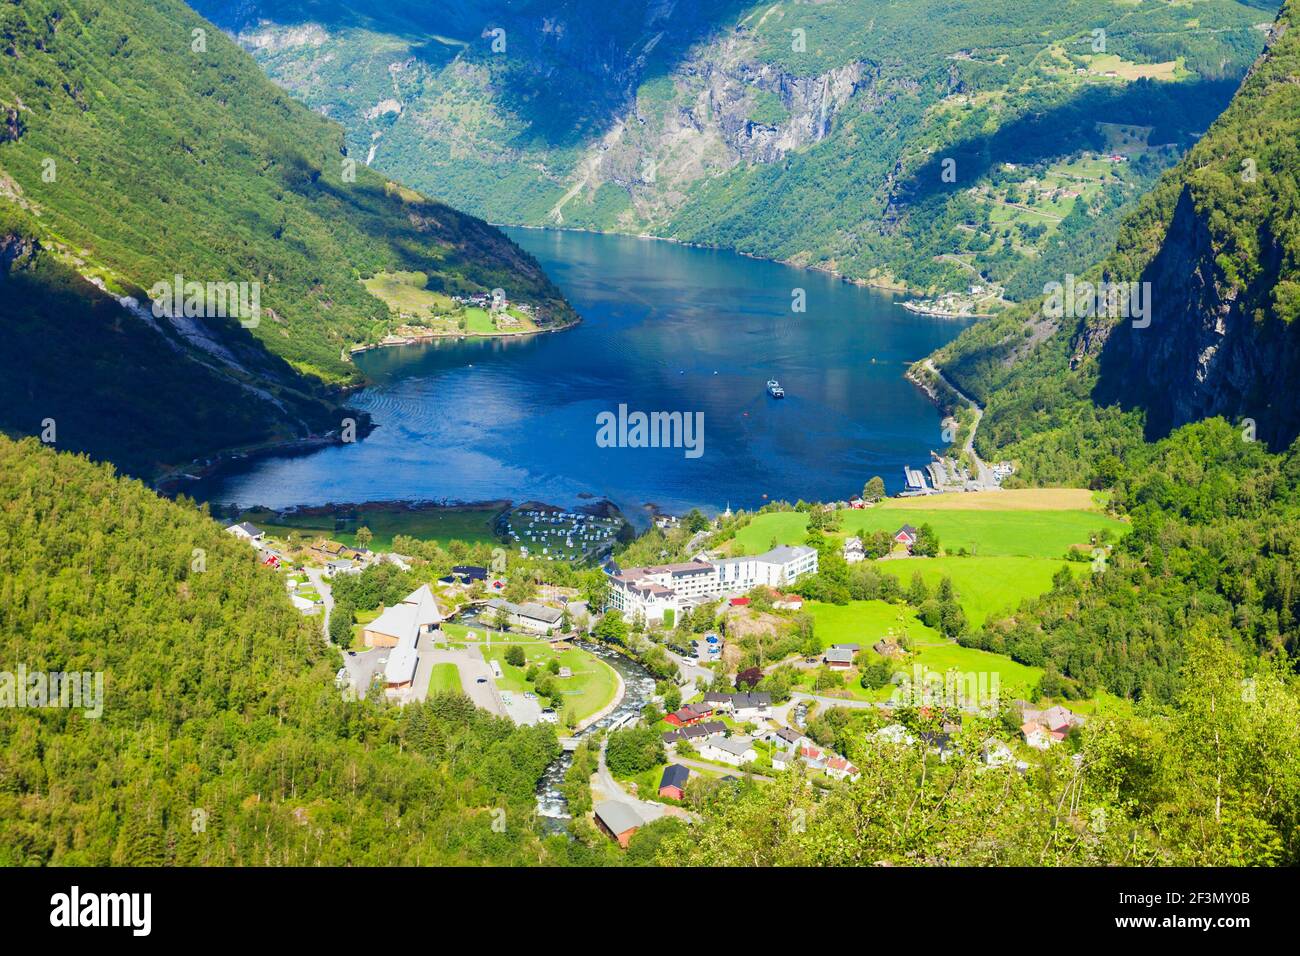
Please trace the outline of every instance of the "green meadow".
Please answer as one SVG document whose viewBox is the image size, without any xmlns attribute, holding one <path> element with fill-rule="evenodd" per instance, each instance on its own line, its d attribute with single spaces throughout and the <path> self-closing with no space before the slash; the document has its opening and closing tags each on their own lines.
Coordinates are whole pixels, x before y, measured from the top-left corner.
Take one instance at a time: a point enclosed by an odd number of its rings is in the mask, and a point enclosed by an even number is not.
<svg viewBox="0 0 1300 956">
<path fill-rule="evenodd" d="M 861 644 L 860 660 L 873 661 L 880 659 L 870 646 L 891 632 L 909 637 L 914 651 L 907 659 L 895 661 L 897 671 L 913 677 L 915 666 L 942 674 L 951 669 L 964 673 L 998 674 L 999 692 L 1005 697 L 1029 696 L 1043 674 L 1042 669 L 1021 664 L 1003 655 L 966 647 L 944 640 L 938 632 L 922 623 L 911 608 L 882 601 L 855 601 L 843 606 L 809 601 L 804 607 L 815 618 L 815 632 L 824 648 L 839 643 Z M 891 686 L 868 691 L 858 684 L 857 669 L 847 672 L 843 690 L 828 695 L 863 700 L 887 700 L 893 691 Z M 810 692 L 815 672 L 807 671 L 801 676 L 800 686 Z"/>
<path fill-rule="evenodd" d="M 1091 545 L 1093 536 L 1106 529 L 1116 538 L 1127 530 L 1125 523 L 1098 512 L 1083 510 L 962 510 L 950 508 L 918 508 L 898 509 L 877 507 L 861 510 L 840 511 L 840 535 L 860 535 L 882 530 L 896 532 L 905 522 L 917 526 L 928 523 L 937 535 L 943 552 L 956 552 L 964 548 L 970 554 L 984 556 L 1015 556 L 1039 558 L 1061 558 L 1073 545 Z M 731 554 L 758 554 L 770 548 L 773 544 L 802 544 L 807 534 L 807 515 L 795 511 L 756 515 L 747 526 L 739 530 L 730 545 Z"/>
<path fill-rule="evenodd" d="M 428 690 L 430 694 L 443 691 L 461 692 L 462 686 L 458 668 L 456 664 L 449 662 L 445 663 L 438 663 L 433 666 Z"/>
<path fill-rule="evenodd" d="M 915 641 L 928 642 L 943 640 L 939 633 L 921 622 L 911 607 L 879 600 L 855 601 L 840 605 L 811 601 L 805 603 L 805 610 L 813 616 L 815 623 L 815 633 L 824 649 L 839 643 L 857 643 L 866 648 L 888 634 L 906 635 Z"/>
<path fill-rule="evenodd" d="M 931 559 L 890 560 L 876 562 L 875 567 L 895 576 L 904 587 L 910 584 L 913 575 L 919 573 L 932 592 L 945 576 L 951 579 L 961 605 L 971 626 L 977 629 L 992 615 L 1014 611 L 1024 600 L 1044 594 L 1050 589 L 1053 576 L 1064 566 L 1077 576 L 1088 573 L 1090 564 L 1047 558 L 1013 557 L 943 557 Z"/>
<path fill-rule="evenodd" d="M 572 678 L 556 678 L 562 690 L 562 703 L 557 709 L 563 715 L 571 711 L 575 721 L 580 721 L 601 709 L 612 701 L 617 690 L 618 678 L 613 668 L 593 655 L 579 648 L 571 648 L 557 653 L 548 642 L 522 640 L 516 635 L 511 635 L 511 642 L 524 648 L 527 664 L 537 663 L 543 666 L 556 658 L 561 666 L 571 668 Z M 485 660 L 495 660 L 500 664 L 503 676 L 496 682 L 501 689 L 521 694 L 533 690 L 533 684 L 525 678 L 527 667 L 516 667 L 505 662 L 505 654 L 511 644 L 494 642 L 490 647 L 481 647 Z"/>
</svg>

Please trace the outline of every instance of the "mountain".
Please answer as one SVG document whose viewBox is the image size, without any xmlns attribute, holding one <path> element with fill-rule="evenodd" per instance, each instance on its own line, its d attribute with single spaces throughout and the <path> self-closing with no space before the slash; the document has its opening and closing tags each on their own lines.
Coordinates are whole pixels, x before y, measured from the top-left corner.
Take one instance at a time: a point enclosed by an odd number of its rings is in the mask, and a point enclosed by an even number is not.
<svg viewBox="0 0 1300 956">
<path fill-rule="evenodd" d="M 1054 4 L 977 0 L 917 0 L 902 5 L 855 0 L 803 4 L 640 0 L 614 5 L 582 0 L 543 4 L 480 0 L 431 5 L 294 0 L 198 0 L 199 9 L 227 28 L 291 94 L 344 124 L 354 154 L 436 196 L 493 221 L 647 233 L 796 262 L 882 285 L 951 290 L 991 282 L 1009 299 L 1024 300 L 1042 286 L 1035 276 L 1044 263 L 1080 271 L 1110 249 L 1119 217 L 1218 115 L 1259 48 L 1274 4 L 1208 0 L 1179 4 L 1075 0 Z"/>
<path fill-rule="evenodd" d="M 318 619 L 302 617 L 290 604 L 280 575 L 260 566 L 252 549 L 231 537 L 193 504 L 171 503 L 102 464 L 0 436 L 0 536 L 5 556 L 0 598 L 0 647 L 7 662 L 0 694 L 15 694 L 13 669 L 35 681 L 55 673 L 87 673 L 82 707 L 3 706 L 0 715 L 0 865 L 405 865 L 538 863 L 544 851 L 532 825 L 537 778 L 560 749 L 552 729 L 522 728 L 474 708 L 469 699 L 454 693 L 401 709 L 344 698 L 332 685 L 339 654 L 323 642 Z M 509 830 L 499 833 L 489 807 L 509 815 Z"/>
<path fill-rule="evenodd" d="M 16 433 L 40 434 L 55 447 L 86 452 L 139 476 L 155 476 L 168 466 L 200 459 L 218 449 L 256 446 L 336 430 L 347 411 L 250 337 L 227 337 L 220 349 L 196 347 L 145 308 L 130 310 L 42 244 L 36 224 L 13 209 L 0 208 L 0 323 L 5 331 L 7 346 L 0 360 L 0 426 Z"/>
<path fill-rule="evenodd" d="M 108 455 L 142 475 L 219 448 L 336 431 L 345 415 L 336 387 L 362 380 L 347 356 L 348 346 L 381 340 L 400 320 L 362 281 L 394 272 L 417 279 L 430 296 L 473 296 L 502 289 L 513 302 L 528 304 L 541 328 L 568 323 L 576 316 L 534 260 L 493 227 L 400 185 L 352 161 L 339 126 L 290 100 L 226 35 L 178 1 L 27 0 L 0 8 L 0 248 L 4 248 L 0 309 L 21 327 L 0 362 L 5 393 L 0 427 L 30 435 L 55 418 L 63 446 Z M 199 315 L 159 315 L 149 302 L 178 277 L 207 294 Z M 227 291 L 246 308 L 232 309 Z"/>
<path fill-rule="evenodd" d="M 1080 277 L 1080 281 L 1126 283 L 1149 297 L 1149 314 L 1137 321 L 1105 314 L 1055 318 L 1037 302 L 967 330 L 934 357 L 951 383 L 987 406 L 976 442 L 982 454 L 1019 458 L 1032 481 L 1080 481 L 1114 471 L 1114 462 L 1143 439 L 1158 439 L 1182 424 L 1217 415 L 1239 422 L 1243 436 L 1285 449 L 1300 435 L 1300 408 L 1291 398 L 1300 368 L 1300 218 L 1299 91 L 1300 37 L 1294 26 L 1297 10 L 1294 0 L 1280 11 L 1266 48 L 1228 108 L 1184 159 L 1167 173 L 1122 226 L 1114 252 Z M 1043 276 L 1064 284 L 1065 274 Z"/>
</svg>

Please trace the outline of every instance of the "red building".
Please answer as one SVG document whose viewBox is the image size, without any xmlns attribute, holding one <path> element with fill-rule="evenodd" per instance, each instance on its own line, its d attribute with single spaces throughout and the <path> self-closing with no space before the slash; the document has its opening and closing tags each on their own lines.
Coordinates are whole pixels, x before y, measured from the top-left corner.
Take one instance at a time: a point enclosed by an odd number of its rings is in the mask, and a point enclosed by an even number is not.
<svg viewBox="0 0 1300 956">
<path fill-rule="evenodd" d="M 662 776 L 658 792 L 660 797 L 682 800 L 684 796 L 684 791 L 690 772 L 684 765 L 670 764 L 665 769 Z"/>
</svg>

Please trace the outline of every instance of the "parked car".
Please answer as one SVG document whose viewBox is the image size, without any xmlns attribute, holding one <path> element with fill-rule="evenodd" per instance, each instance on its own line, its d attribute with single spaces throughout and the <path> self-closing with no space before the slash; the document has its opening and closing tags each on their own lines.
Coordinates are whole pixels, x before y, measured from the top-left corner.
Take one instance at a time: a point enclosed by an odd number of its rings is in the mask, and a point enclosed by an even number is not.
<svg viewBox="0 0 1300 956">
<path fill-rule="evenodd" d="M 476 681 L 477 684 L 483 684 L 487 683 L 487 678 L 483 677 L 479 677 Z"/>
</svg>

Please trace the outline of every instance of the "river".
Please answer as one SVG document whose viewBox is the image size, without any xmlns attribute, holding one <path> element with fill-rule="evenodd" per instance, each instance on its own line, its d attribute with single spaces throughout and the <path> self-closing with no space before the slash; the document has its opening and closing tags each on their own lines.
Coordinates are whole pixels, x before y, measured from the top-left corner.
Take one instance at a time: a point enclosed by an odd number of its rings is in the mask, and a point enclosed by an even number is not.
<svg viewBox="0 0 1300 956">
<path fill-rule="evenodd" d="M 599 729 L 606 728 L 632 714 L 640 714 L 653 695 L 656 682 L 647 670 L 639 664 L 601 645 L 585 641 L 573 641 L 577 646 L 597 656 L 614 668 L 623 677 L 625 688 L 624 698 L 614 710 L 580 732 L 575 736 L 584 737 Z M 572 754 L 566 752 L 548 767 L 537 787 L 538 813 L 543 819 L 543 826 L 550 832 L 567 832 L 568 811 L 567 802 L 559 789 L 572 762 Z"/>
<path fill-rule="evenodd" d="M 605 497 L 642 525 L 648 504 L 674 514 L 692 508 L 754 507 L 774 498 L 826 500 L 850 497 L 878 473 L 892 492 L 901 486 L 903 464 L 924 465 L 940 442 L 940 416 L 924 395 L 902 377 L 908 365 L 955 337 L 966 322 L 908 313 L 890 294 L 846 283 L 825 274 L 719 251 L 613 235 L 512 229 L 509 235 L 541 262 L 584 319 L 573 329 L 521 339 L 466 339 L 374 350 L 357 356 L 357 364 L 375 383 L 352 398 L 379 426 L 364 440 L 303 455 L 255 459 L 190 491 L 208 501 L 270 506 L 391 500 L 542 500 L 563 506 Z M 703 442 L 696 457 L 693 448 L 600 447 L 597 442 L 597 415 L 617 412 L 621 404 L 630 412 L 667 411 L 703 417 Z M 788 397 L 776 401 L 764 391 L 767 378 L 779 379 Z"/>
</svg>

